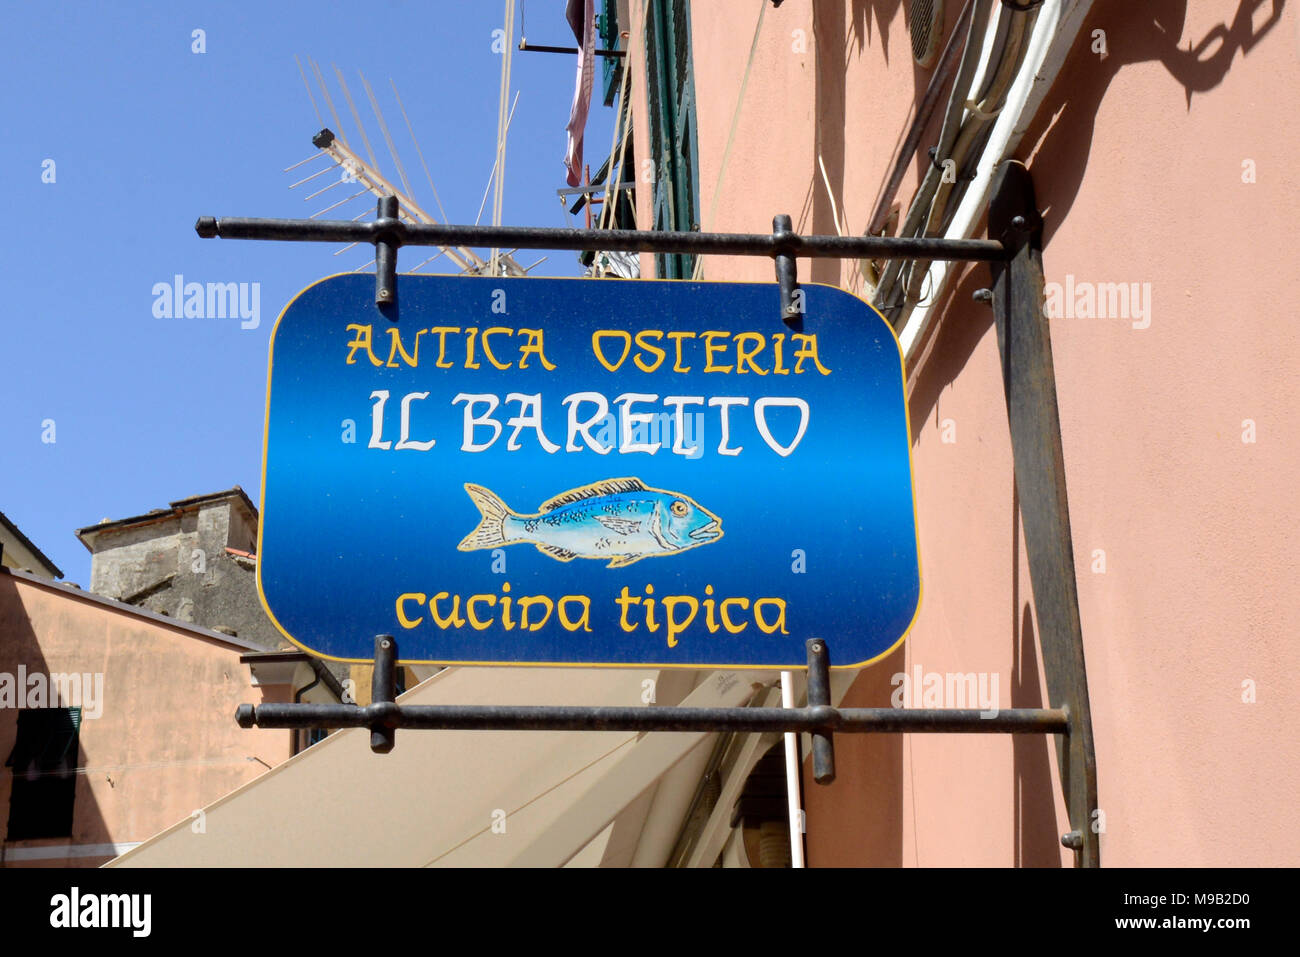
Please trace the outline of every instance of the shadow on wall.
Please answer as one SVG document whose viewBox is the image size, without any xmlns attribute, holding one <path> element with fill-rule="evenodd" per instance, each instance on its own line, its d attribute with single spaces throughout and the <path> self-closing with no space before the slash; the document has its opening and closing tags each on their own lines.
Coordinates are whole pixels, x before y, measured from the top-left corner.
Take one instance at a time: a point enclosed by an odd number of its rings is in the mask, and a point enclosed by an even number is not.
<svg viewBox="0 0 1300 957">
<path fill-rule="evenodd" d="M 890 61 L 889 32 L 894 21 L 902 12 L 902 0 L 813 0 L 813 17 L 816 55 L 814 118 L 815 132 L 813 167 L 810 173 L 805 209 L 811 208 L 811 216 L 799 224 L 800 231 L 832 236 L 841 230 L 850 235 L 866 229 L 865 221 L 852 227 L 845 223 L 845 169 L 848 161 L 846 139 L 848 112 L 846 85 L 850 56 L 855 54 L 859 60 L 876 37 L 886 67 Z M 906 46 L 903 52 L 913 72 L 914 100 L 903 127 L 885 132 L 896 137 L 892 154 L 897 152 L 930 81 L 932 70 L 918 66 Z M 841 260 L 819 258 L 811 263 L 811 281 L 838 285 L 841 277 Z M 876 113 L 893 112 L 895 108 L 874 103 L 852 104 L 854 115 L 866 113 L 865 119 L 874 124 L 882 118 Z M 962 5 L 951 4 L 945 11 L 945 36 L 952 30 Z M 927 128 L 929 139 L 936 139 L 943 112 L 937 109 Z M 922 150 L 915 161 L 919 176 L 928 161 Z M 861 213 L 869 216 L 878 197 L 871 197 L 870 206 L 862 206 Z M 832 208 L 827 183 L 840 208 Z M 889 169 L 881 169 L 882 186 Z M 825 168 L 825 178 L 817 161 L 819 157 Z"/>
<path fill-rule="evenodd" d="M 843 734 L 835 736 L 837 780 L 828 787 L 814 784 L 809 769 L 805 766 L 805 807 L 809 822 L 829 822 L 827 827 L 809 827 L 808 839 L 808 866 L 813 867 L 901 867 L 903 863 L 903 752 L 905 736 L 900 734 Z M 905 670 L 904 646 L 900 645 L 887 657 L 861 672 L 839 705 L 844 708 L 889 707 L 895 688 L 890 679 Z"/>
<path fill-rule="evenodd" d="M 1079 189 L 1090 153 L 1096 114 L 1110 82 L 1124 66 L 1159 61 L 1184 92 L 1189 111 L 1194 94 L 1203 94 L 1220 85 L 1238 53 L 1246 56 L 1279 22 L 1287 0 L 1241 0 L 1232 19 L 1218 24 L 1184 48 L 1179 45 L 1186 21 L 1189 0 L 1146 0 L 1140 5 L 1127 0 L 1099 0 L 1081 29 L 1076 52 L 1067 62 L 1016 152 L 1020 158 L 1033 157 L 1032 167 L 1051 171 L 1038 182 L 1040 205 L 1051 211 L 1044 224 L 1044 247 L 1067 214 Z M 814 158 L 807 193 L 811 216 L 798 227 L 802 231 L 834 235 L 838 225 L 816 157 L 822 160 L 831 191 L 843 204 L 847 145 L 845 138 L 847 111 L 870 110 L 870 104 L 846 104 L 845 80 L 849 58 L 855 46 L 859 57 L 875 41 L 887 66 L 890 61 L 889 30 L 903 8 L 899 0 L 816 0 L 813 9 L 817 57 L 814 113 L 816 120 Z M 943 105 L 936 109 L 912 163 L 917 177 L 922 176 L 929 161 L 924 146 L 937 140 Z M 908 124 L 934 72 L 917 66 L 908 49 L 902 52 L 913 71 L 914 93 Z M 839 260 L 814 260 L 811 269 L 812 281 L 839 284 Z M 963 3 L 950 3 L 945 10 L 944 38 L 952 32 Z M 1094 30 L 1105 30 L 1106 57 L 1092 51 Z M 900 144 L 905 130 L 896 131 Z"/>
<path fill-rule="evenodd" d="M 885 63 L 889 65 L 889 32 L 891 25 L 902 9 L 902 0 L 852 0 L 852 35 L 859 53 L 872 42 L 873 33 L 879 36 L 882 53 Z M 871 25 L 874 13 L 875 26 Z"/>
<path fill-rule="evenodd" d="M 0 706 L 0 866 L 50 865 L 71 866 L 96 866 L 106 858 L 91 858 L 36 860 L 14 859 L 15 849 L 74 844 L 105 844 L 113 841 L 83 769 L 90 763 L 83 745 L 60 761 L 52 754 L 18 754 L 16 749 L 19 715 L 26 700 L 26 689 L 15 688 L 24 698 L 18 707 Z M 10 835 L 11 825 L 16 824 L 11 815 L 15 779 L 20 777 L 27 781 L 51 780 L 50 775 L 63 781 L 69 773 L 74 777 L 71 834 L 46 838 L 15 841 Z M 48 677 L 51 671 L 22 603 L 15 579 L 0 571 L 0 672 L 15 682 L 21 665 L 27 675 L 39 674 Z M 53 668 L 59 672 L 80 667 L 80 663 L 61 662 Z M 17 758 L 25 767 L 7 766 L 10 756 Z"/>
<path fill-rule="evenodd" d="M 1242 0 L 1231 22 L 1220 23 L 1184 49 L 1178 45 L 1186 22 L 1187 0 L 1152 0 L 1140 6 L 1114 0 L 1098 3 L 1081 30 L 1078 52 L 1067 62 L 1022 142 L 1018 155 L 1032 158 L 1039 207 L 1045 208 L 1044 249 L 1077 197 L 1091 149 L 1096 114 L 1110 82 L 1124 66 L 1158 61 L 1184 90 L 1189 109 L 1194 95 L 1206 92 L 1221 84 L 1238 52 L 1246 56 L 1279 21 L 1285 0 Z M 959 272 L 917 365 L 910 398 L 913 444 L 931 420 L 938 426 L 943 388 L 957 378 L 993 324 L 992 309 L 972 303 L 974 291 L 989 284 L 988 267 L 972 263 Z M 1016 864 L 1020 866 L 1060 866 L 1060 851 L 1051 774 L 1054 745 L 1029 735 L 1014 737 Z M 1039 658 L 1032 607 L 1022 602 L 1019 569 L 1019 514 L 1013 481 L 1012 556 L 1013 591 L 1010 621 L 1016 665 L 1011 707 L 1043 707 Z M 1091 50 L 1094 30 L 1106 30 L 1107 56 L 1103 59 Z"/>
<path fill-rule="evenodd" d="M 1013 826 L 1015 863 L 1016 867 L 1061 867 L 1058 821 L 1056 815 L 1057 798 L 1052 781 L 1051 762 L 1057 759 L 1057 738 L 1053 736 L 1012 735 L 1014 794 Z M 1021 606 L 1019 500 L 1013 479 L 1011 509 L 1011 540 L 1012 574 L 1011 604 L 1013 673 L 1010 700 L 1010 708 L 1042 708 L 1046 706 L 1041 689 L 1040 654 L 1036 641 L 1033 609 L 1027 601 Z M 1018 635 L 1014 626 L 1019 620 Z"/>
<path fill-rule="evenodd" d="M 991 284 L 988 265 L 979 262 L 962 265 L 950 280 L 949 292 L 917 354 L 920 358 L 908 372 L 910 390 L 908 396 L 912 445 L 917 445 L 923 427 L 939 428 L 941 395 L 944 388 L 956 380 L 974 352 L 994 324 L 993 308 L 973 303 L 974 292 Z"/>
<path fill-rule="evenodd" d="M 1081 29 L 1076 53 L 1067 61 L 1018 148 L 1016 156 L 1029 162 L 1039 205 L 1044 211 L 1044 259 L 1050 259 L 1050 240 L 1069 212 L 1079 190 L 1091 150 L 1096 113 L 1111 81 L 1124 66 L 1159 61 L 1185 91 L 1189 105 L 1195 93 L 1205 93 L 1222 83 L 1238 51 L 1248 54 L 1279 21 L 1286 0 L 1242 0 L 1231 22 L 1217 25 L 1185 49 L 1177 46 L 1185 24 L 1188 0 L 1149 0 L 1138 6 L 1123 0 L 1099 1 Z M 932 412 L 937 417 L 942 388 L 954 381 L 994 322 L 991 308 L 972 304 L 973 292 L 991 283 L 987 266 L 974 264 L 963 267 L 933 324 L 911 383 L 910 405 L 914 444 Z M 1093 30 L 1106 30 L 1107 57 L 1091 52 Z"/>
<path fill-rule="evenodd" d="M 810 232 L 823 235 L 835 235 L 839 230 L 822 175 L 822 165 L 835 197 L 843 197 L 845 161 L 846 91 L 845 0 L 824 0 L 813 4 L 813 27 L 816 56 L 814 95 L 814 134 L 813 167 L 810 171 L 811 222 L 805 228 Z M 837 259 L 814 259 L 810 266 L 811 281 L 839 286 L 842 262 Z"/>
<path fill-rule="evenodd" d="M 1021 144 L 1018 157 L 1032 156 L 1040 207 L 1049 208 L 1044 231 L 1045 248 L 1077 196 L 1091 148 L 1096 113 L 1110 82 L 1125 65 L 1159 61 L 1190 99 L 1221 84 L 1238 52 L 1247 54 L 1279 21 L 1285 0 L 1242 0 L 1231 22 L 1219 24 L 1185 49 L 1178 45 L 1185 24 L 1188 0 L 1148 0 L 1141 5 L 1122 0 L 1101 0 L 1084 23 L 1076 53 L 1067 62 Z M 897 866 L 902 865 L 903 735 L 842 735 L 836 741 L 839 777 L 831 789 L 810 788 L 807 800 L 810 818 L 836 820 L 836 834 L 809 833 L 809 859 L 814 866 L 856 865 Z M 836 195 L 841 195 L 846 157 L 846 110 L 844 77 L 852 42 L 862 51 L 877 33 L 886 62 L 888 29 L 901 8 L 901 0 L 853 0 L 846 32 L 846 0 L 816 0 L 814 7 L 816 46 L 816 148 Z M 988 266 L 970 263 L 955 274 L 944 306 L 938 311 L 911 378 L 910 404 L 913 445 L 932 415 L 937 426 L 943 388 L 957 379 L 994 322 L 991 308 L 972 303 L 973 292 L 990 284 Z M 1013 735 L 1015 861 L 1018 866 L 1061 866 L 1061 854 L 1051 771 L 1055 739 Z M 1021 594 L 1018 509 L 1012 484 L 1012 605 L 1008 619 L 1015 663 L 1011 707 L 1043 707 L 1040 665 L 1032 607 Z M 859 675 L 843 702 L 844 707 L 889 707 L 892 675 L 904 669 L 903 648 Z M 812 233 L 835 233 L 834 218 L 819 169 L 812 170 Z M 838 284 L 839 262 L 826 259 L 813 264 L 813 280 Z M 1108 56 L 1100 62 L 1086 41 L 1095 29 L 1107 29 Z M 918 103 L 932 74 L 913 65 Z M 949 32 L 962 5 L 953 3 L 946 16 Z M 939 108 L 922 145 L 937 137 Z"/>
<path fill-rule="evenodd" d="M 1044 221 L 1044 248 L 1067 215 L 1078 192 L 1091 150 L 1096 113 L 1112 79 L 1126 66 L 1159 61 L 1184 92 L 1189 112 L 1194 94 L 1204 94 L 1220 85 L 1238 53 L 1248 54 L 1279 23 L 1286 0 L 1241 0 L 1231 21 L 1218 24 L 1196 42 L 1189 40 L 1186 48 L 1178 46 L 1186 23 L 1188 0 L 1146 0 L 1141 5 L 1124 0 L 1105 0 L 1096 4 L 1080 31 L 1076 52 L 1065 65 L 1022 140 L 1017 156 L 1032 157 L 1031 173 L 1040 168 L 1047 172 L 1035 179 L 1040 207 L 1050 210 Z M 1105 31 L 1106 57 L 1093 51 L 1096 30 Z"/>
</svg>

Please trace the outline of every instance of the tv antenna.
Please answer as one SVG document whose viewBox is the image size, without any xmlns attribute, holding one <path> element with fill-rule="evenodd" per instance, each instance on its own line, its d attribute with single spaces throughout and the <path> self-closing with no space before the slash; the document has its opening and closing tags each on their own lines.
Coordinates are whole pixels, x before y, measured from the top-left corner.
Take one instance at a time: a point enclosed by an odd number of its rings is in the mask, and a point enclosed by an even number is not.
<svg viewBox="0 0 1300 957">
<path fill-rule="evenodd" d="M 449 221 L 427 163 L 395 83 L 390 79 L 393 93 L 439 212 L 437 218 L 419 205 L 374 91 L 360 69 L 357 73 L 401 184 L 400 189 L 381 171 L 364 124 L 342 71 L 330 64 L 358 132 L 365 158 L 350 144 L 321 67 L 308 56 L 307 63 L 334 125 L 327 126 L 301 60 L 294 56 L 321 129 L 311 139 L 318 152 L 284 169 L 287 174 L 301 169 L 308 174 L 292 183 L 289 189 L 305 189 L 304 201 L 320 199 L 327 204 L 310 215 L 313 220 L 364 197 L 394 196 L 398 203 L 398 219 L 411 224 L 437 224 Z M 468 247 L 436 247 L 436 253 L 405 272 L 416 272 L 445 256 L 456 268 L 456 274 L 477 275 L 524 276 L 548 258 L 544 257 L 524 268 L 511 255 L 518 250 L 494 251 L 485 257 Z M 514 104 L 499 126 L 496 156 L 475 224 L 481 219 L 488 192 L 494 189 L 494 217 L 499 216 L 502 188 L 499 173 L 503 140 L 518 101 L 516 92 Z M 368 201 L 352 221 L 361 222 L 376 215 L 376 204 Z M 348 194 L 332 202 L 337 195 L 325 195 L 341 186 L 348 187 Z M 360 273 L 376 265 L 373 257 L 353 270 Z M 354 241 L 333 252 L 338 256 L 359 245 Z"/>
</svg>

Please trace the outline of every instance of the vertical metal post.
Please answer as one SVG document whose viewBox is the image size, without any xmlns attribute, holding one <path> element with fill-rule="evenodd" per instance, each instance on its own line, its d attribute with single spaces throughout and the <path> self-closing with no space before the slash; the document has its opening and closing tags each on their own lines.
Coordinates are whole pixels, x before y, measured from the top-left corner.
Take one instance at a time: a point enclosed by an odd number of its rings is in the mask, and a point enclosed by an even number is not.
<svg viewBox="0 0 1300 957">
<path fill-rule="evenodd" d="M 1064 740 L 1058 738 L 1058 759 L 1072 830 L 1061 838 L 1064 845 L 1075 850 L 1077 866 L 1099 866 L 1099 840 L 1093 824 L 1097 801 L 1096 769 L 1066 489 L 1065 472 L 1049 325 L 1043 311 L 1044 284 L 1041 255 L 1041 221 L 1029 172 L 1020 161 L 1005 161 L 998 171 L 988 217 L 989 236 L 1006 244 L 1010 259 L 992 264 L 994 309 L 1014 460 L 1014 468 L 1050 706 L 1067 710 L 1070 730 Z"/>
<path fill-rule="evenodd" d="M 778 246 L 778 253 L 774 256 L 776 276 L 780 292 L 781 319 L 789 325 L 797 324 L 802 312 L 795 303 L 795 291 L 798 287 L 797 278 L 797 267 L 795 258 L 789 251 L 795 238 L 791 216 L 782 213 L 773 218 L 773 237 Z"/>
<path fill-rule="evenodd" d="M 393 304 L 396 299 L 396 272 L 397 250 L 400 244 L 392 234 L 383 232 L 383 227 L 390 224 L 398 225 L 398 202 L 395 196 L 387 195 L 379 198 L 377 204 L 377 222 L 381 228 L 380 237 L 375 243 L 376 283 L 375 303 L 380 306 Z"/>
<path fill-rule="evenodd" d="M 807 695 L 807 704 L 810 709 L 824 709 L 828 715 L 832 714 L 829 677 L 830 657 L 826 642 L 820 639 L 811 639 L 806 643 L 808 660 Z M 829 784 L 834 781 L 836 775 L 832 732 L 828 730 L 822 732 L 816 731 L 812 732 L 812 746 L 814 779 L 819 784 Z"/>
<path fill-rule="evenodd" d="M 395 702 L 397 647 L 395 639 L 390 635 L 378 635 L 375 639 L 375 654 L 371 697 L 372 705 L 390 706 L 382 710 L 396 712 Z M 382 719 L 370 725 L 370 744 L 372 752 L 384 754 L 391 752 L 395 745 L 395 729 L 385 724 Z"/>
</svg>

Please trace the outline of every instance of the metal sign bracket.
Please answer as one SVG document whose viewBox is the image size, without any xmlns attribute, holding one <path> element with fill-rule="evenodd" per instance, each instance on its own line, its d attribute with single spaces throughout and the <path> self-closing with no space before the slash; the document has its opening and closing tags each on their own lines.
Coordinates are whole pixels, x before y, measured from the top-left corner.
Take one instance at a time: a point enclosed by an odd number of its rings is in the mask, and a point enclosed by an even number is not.
<svg viewBox="0 0 1300 957">
<path fill-rule="evenodd" d="M 1081 867 L 1099 867 L 1096 773 L 1049 328 L 1042 311 L 1041 223 L 1028 170 L 1015 160 L 1000 166 L 989 213 L 990 240 L 795 234 L 789 215 L 775 217 L 771 235 L 446 225 L 402 222 L 395 196 L 380 198 L 377 219 L 371 223 L 202 217 L 194 227 L 200 237 L 320 242 L 367 242 L 376 246 L 376 305 L 389 316 L 397 297 L 396 252 L 401 245 L 462 246 L 768 256 L 775 262 L 782 320 L 797 327 L 800 317 L 795 257 L 980 261 L 991 263 L 994 305 L 1017 483 L 1050 707 L 1001 710 L 989 717 L 974 709 L 834 708 L 830 702 L 830 651 L 824 639 L 807 641 L 808 703 L 802 708 L 745 708 L 405 705 L 395 703 L 397 644 L 391 635 L 378 635 L 370 705 L 272 704 L 239 706 L 236 719 L 242 728 L 369 728 L 374 752 L 391 752 L 397 730 L 539 730 L 699 732 L 799 732 L 812 734 L 814 779 L 825 785 L 835 778 L 833 739 L 835 733 L 995 733 L 1056 735 L 1059 764 L 1072 830 L 1061 838 Z"/>
</svg>

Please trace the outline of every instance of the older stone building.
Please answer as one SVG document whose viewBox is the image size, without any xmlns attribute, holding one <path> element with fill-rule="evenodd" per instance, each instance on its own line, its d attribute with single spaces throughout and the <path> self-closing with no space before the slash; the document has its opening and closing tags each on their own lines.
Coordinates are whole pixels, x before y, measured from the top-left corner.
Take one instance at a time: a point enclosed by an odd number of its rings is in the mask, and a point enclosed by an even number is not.
<svg viewBox="0 0 1300 957">
<path fill-rule="evenodd" d="M 76 535 L 92 553 L 91 592 L 189 623 L 231 633 L 269 650 L 288 645 L 261 608 L 256 586 L 257 509 L 239 485 L 229 490 L 172 501 L 168 507 L 79 529 Z"/>
</svg>

